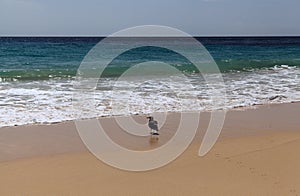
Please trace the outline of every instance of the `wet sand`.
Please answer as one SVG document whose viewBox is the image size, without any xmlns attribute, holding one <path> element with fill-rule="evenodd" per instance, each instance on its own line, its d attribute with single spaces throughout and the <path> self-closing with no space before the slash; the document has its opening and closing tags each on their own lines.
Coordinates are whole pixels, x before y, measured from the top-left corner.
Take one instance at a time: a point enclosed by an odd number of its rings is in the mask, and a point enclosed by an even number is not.
<svg viewBox="0 0 300 196">
<path fill-rule="evenodd" d="M 188 149 L 176 160 L 161 168 L 145 172 L 130 172 L 116 169 L 101 162 L 88 151 L 78 135 L 75 125 L 72 121 L 49 125 L 31 125 L 0 128 L 0 195 L 300 195 L 300 103 L 259 106 L 255 109 L 235 110 L 227 112 L 224 126 L 217 142 L 211 151 L 205 157 L 199 157 L 198 152 L 201 142 L 209 121 L 210 113 L 201 114 L 197 135 Z M 178 125 L 179 113 L 169 113 L 167 122 L 162 128 L 159 142 L 149 143 L 149 137 L 137 137 L 124 132 L 112 118 L 99 118 L 101 123 L 114 141 L 127 148 L 140 151 L 153 149 L 162 145 L 173 136 Z M 146 123 L 145 116 L 134 116 L 137 122 Z"/>
</svg>

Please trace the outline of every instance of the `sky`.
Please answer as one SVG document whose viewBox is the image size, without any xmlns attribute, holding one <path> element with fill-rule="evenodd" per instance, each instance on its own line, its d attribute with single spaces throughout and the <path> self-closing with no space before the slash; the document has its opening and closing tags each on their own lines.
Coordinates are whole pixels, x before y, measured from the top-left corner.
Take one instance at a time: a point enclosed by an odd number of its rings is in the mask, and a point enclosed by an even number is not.
<svg viewBox="0 0 300 196">
<path fill-rule="evenodd" d="M 99 36 L 103 36 L 111 34 L 122 29 L 140 25 L 163 25 L 177 28 L 189 34 L 196 36 L 213 36 L 217 35 L 221 36 L 240 35 L 300 35 L 300 0 L 0 0 L 0 35 L 26 35 L 30 36 L 35 35 L 75 35 L 84 36 L 88 35 Z"/>
</svg>

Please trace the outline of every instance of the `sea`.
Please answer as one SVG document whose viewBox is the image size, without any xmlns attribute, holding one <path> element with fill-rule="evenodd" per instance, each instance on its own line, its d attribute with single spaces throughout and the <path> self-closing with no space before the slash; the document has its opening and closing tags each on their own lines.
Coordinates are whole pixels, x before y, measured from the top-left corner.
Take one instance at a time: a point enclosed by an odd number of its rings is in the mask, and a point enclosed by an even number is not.
<svg viewBox="0 0 300 196">
<path fill-rule="evenodd" d="M 211 98 L 214 93 L 205 83 L 201 74 L 194 70 L 192 64 L 185 59 L 179 58 L 176 54 L 162 48 L 152 47 L 144 47 L 133 50 L 116 59 L 97 82 L 97 86 L 90 91 L 91 102 L 86 102 L 87 107 L 79 111 L 73 105 L 77 98 L 74 94 L 78 73 L 78 69 L 91 49 L 105 37 L 0 37 L 0 127 L 30 124 L 48 124 L 81 118 L 90 118 L 104 116 L 139 114 L 149 114 L 156 112 L 207 111 L 214 109 L 229 110 L 235 108 L 245 108 L 257 105 L 280 103 L 300 102 L 300 37 L 195 37 L 207 50 L 216 63 L 223 79 L 226 91 L 226 103 L 220 108 L 214 108 L 211 102 Z M 108 88 L 112 82 L 119 78 L 121 73 L 129 67 L 145 61 L 153 62 L 154 59 L 173 65 L 183 73 L 184 80 L 159 69 L 164 64 L 154 63 L 151 74 L 158 70 L 160 77 L 141 77 L 137 80 L 117 80 L 115 90 Z M 176 43 L 176 38 L 172 38 L 177 47 L 183 47 L 195 56 L 199 55 L 186 45 L 181 46 L 180 42 Z M 215 72 L 210 75 L 214 77 Z"/>
</svg>

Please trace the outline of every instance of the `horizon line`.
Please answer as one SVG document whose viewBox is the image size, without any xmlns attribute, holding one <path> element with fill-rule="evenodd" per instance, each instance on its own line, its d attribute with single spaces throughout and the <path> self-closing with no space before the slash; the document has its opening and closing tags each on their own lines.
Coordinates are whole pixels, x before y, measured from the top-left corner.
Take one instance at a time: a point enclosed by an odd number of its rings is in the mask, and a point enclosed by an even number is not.
<svg viewBox="0 0 300 196">
<path fill-rule="evenodd" d="M 189 36 L 196 37 L 300 37 L 300 34 L 292 34 L 284 35 L 276 34 L 278 35 L 266 34 L 248 35 L 241 35 L 235 34 L 237 35 L 231 34 L 233 35 L 220 35 L 214 34 L 216 35 L 191 35 Z M 107 37 L 111 35 L 108 35 L 68 35 L 46 35 L 27 35 L 23 34 L 25 35 L 0 35 L 0 38 L 5 37 L 96 37 Z M 182 37 L 180 36 L 174 36 L 170 35 L 172 36 L 152 36 L 154 37 Z M 152 37 L 150 36 L 142 36 L 134 35 L 136 36 L 132 36 L 133 37 Z M 124 37 L 132 37 L 131 36 L 124 36 L 122 36 Z M 120 37 L 122 37 L 121 35 Z"/>
</svg>

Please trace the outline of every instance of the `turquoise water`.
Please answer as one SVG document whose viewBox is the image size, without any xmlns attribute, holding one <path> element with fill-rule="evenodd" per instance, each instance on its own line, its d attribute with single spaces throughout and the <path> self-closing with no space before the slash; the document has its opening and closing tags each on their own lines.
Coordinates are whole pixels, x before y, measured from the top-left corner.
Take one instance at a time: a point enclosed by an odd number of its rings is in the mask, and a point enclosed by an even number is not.
<svg viewBox="0 0 300 196">
<path fill-rule="evenodd" d="M 96 89 L 86 92 L 87 100 L 84 110 L 77 111 L 73 106 L 73 101 L 79 99 L 73 94 L 76 83 L 75 76 L 80 65 L 86 55 L 102 38 L 92 37 L 70 38 L 66 37 L 48 38 L 39 37 L 31 38 L 13 37 L 1 37 L 0 45 L 0 127 L 33 123 L 46 123 L 57 122 L 79 118 L 87 118 L 101 116 L 122 115 L 172 111 L 189 111 L 193 110 L 202 111 L 215 109 L 211 103 L 211 97 L 216 92 L 209 88 L 195 67 L 186 59 L 176 53 L 166 49 L 157 47 L 144 47 L 132 49 L 115 58 L 103 73 L 104 78 L 100 79 Z M 214 59 L 221 70 L 226 88 L 226 103 L 221 109 L 249 106 L 260 104 L 281 103 L 300 101 L 300 37 L 248 37 L 240 38 L 220 37 L 218 38 L 197 38 L 206 48 Z M 157 78 L 145 77 L 141 79 L 130 81 L 118 81 L 115 85 L 115 89 L 108 88 L 114 80 L 130 66 L 147 61 L 160 61 L 170 64 L 185 73 L 186 78 L 180 77 L 171 77 L 167 72 L 159 71 L 163 77 Z M 199 56 L 193 48 L 185 44 L 179 45 L 175 37 L 171 43 L 185 49 L 190 55 Z M 112 111 L 114 107 L 120 108 L 116 111 Z M 215 73 L 211 73 L 210 77 L 215 77 Z M 125 40 L 120 44 L 128 44 Z M 96 62 L 101 64 L 106 61 Z"/>
<path fill-rule="evenodd" d="M 90 49 L 103 38 L 41 38 L 6 38 L 2 37 L 0 40 L 0 77 L 3 80 L 33 80 L 59 78 L 66 78 L 75 76 L 78 68 L 84 57 Z M 300 66 L 300 37 L 272 37 L 270 38 L 197 38 L 207 49 L 215 60 L 222 72 L 243 71 L 250 71 L 254 69 L 260 69 L 272 67 L 276 65 L 281 65 Z M 173 55 L 169 52 L 164 50 L 159 50 L 148 47 L 135 50 L 120 58 L 110 70 L 108 76 L 115 76 L 123 68 L 139 61 L 139 59 L 150 60 L 154 57 L 159 60 L 181 65 L 183 70 L 190 71 L 191 65 Z"/>
</svg>

